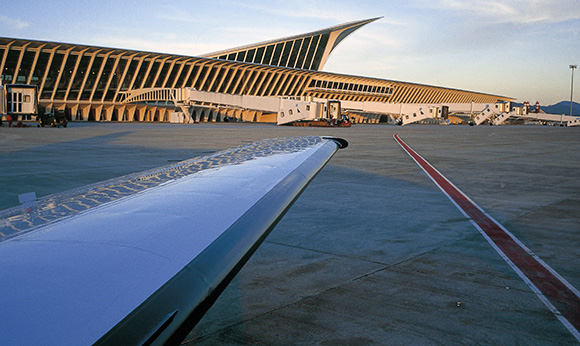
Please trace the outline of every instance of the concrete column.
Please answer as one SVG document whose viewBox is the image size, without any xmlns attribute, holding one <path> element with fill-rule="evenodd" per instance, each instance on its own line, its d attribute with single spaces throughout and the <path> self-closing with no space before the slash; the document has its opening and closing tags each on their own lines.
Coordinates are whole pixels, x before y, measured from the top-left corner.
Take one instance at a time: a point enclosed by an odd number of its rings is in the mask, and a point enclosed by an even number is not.
<svg viewBox="0 0 580 346">
<path fill-rule="evenodd" d="M 75 105 L 70 106 L 71 118 L 72 121 L 80 120 L 77 117 L 78 113 L 79 105 L 77 104 L 73 104 Z"/>
<path fill-rule="evenodd" d="M 95 107 L 95 121 L 101 121 L 102 119 L 102 115 L 103 105 L 98 105 L 100 106 Z"/>
<path fill-rule="evenodd" d="M 135 105 L 131 105 L 127 107 L 127 112 L 124 120 L 127 121 L 135 121 L 135 115 L 137 108 L 137 106 Z"/>
<path fill-rule="evenodd" d="M 233 117 L 240 121 L 242 121 L 243 120 L 242 115 L 242 110 L 238 109 L 234 110 L 234 112 Z"/>
<path fill-rule="evenodd" d="M 103 120 L 110 122 L 112 120 L 112 116 L 114 111 L 114 106 L 109 106 L 104 109 L 105 115 L 105 119 Z"/>
<path fill-rule="evenodd" d="M 220 109 L 219 112 L 217 121 L 220 122 L 224 122 L 224 120 L 227 115 L 227 110 L 225 109 Z"/>
<path fill-rule="evenodd" d="M 117 121 L 125 121 L 125 112 L 126 106 L 124 105 L 117 108 Z"/>
<path fill-rule="evenodd" d="M 148 122 L 154 122 L 158 107 L 154 106 L 155 107 L 148 107 L 148 111 L 146 113 L 146 117 L 145 121 Z"/>
<path fill-rule="evenodd" d="M 143 122 L 145 118 L 148 107 L 146 106 L 142 106 L 137 108 L 137 114 L 136 112 L 137 118 L 138 119 L 133 119 L 136 121 Z"/>
<path fill-rule="evenodd" d="M 168 112 L 166 111 L 168 110 L 167 107 L 160 107 L 158 111 L 158 122 L 163 122 L 168 121 L 167 116 Z"/>
<path fill-rule="evenodd" d="M 253 117 L 253 112 L 248 110 L 243 110 L 241 114 L 242 118 L 242 121 L 247 122 L 251 122 L 253 120 L 252 115 Z"/>
<path fill-rule="evenodd" d="M 90 105 L 83 105 L 81 109 L 82 119 L 80 120 L 84 121 L 88 121 L 90 113 L 91 107 Z"/>
</svg>

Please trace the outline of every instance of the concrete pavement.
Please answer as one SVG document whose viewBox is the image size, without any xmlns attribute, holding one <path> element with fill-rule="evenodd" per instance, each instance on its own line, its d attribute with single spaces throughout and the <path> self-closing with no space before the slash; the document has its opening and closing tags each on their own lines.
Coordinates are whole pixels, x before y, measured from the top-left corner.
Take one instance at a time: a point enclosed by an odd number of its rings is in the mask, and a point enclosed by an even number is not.
<svg viewBox="0 0 580 346">
<path fill-rule="evenodd" d="M 300 128 L 255 124 L 206 124 L 184 125 L 160 124 L 71 123 L 69 128 L 0 128 L 0 177 L 1 209 L 18 203 L 17 194 L 35 191 L 39 196 L 209 153 L 256 139 L 305 135 L 331 135 L 346 138 L 351 146 L 338 152 L 307 189 L 186 340 L 187 345 L 454 345 L 475 344 L 498 345 L 575 345 L 577 341 L 454 206 L 391 138 L 396 132 L 436 168 L 574 286 L 580 288 L 580 212 L 580 137 L 577 128 L 514 126 L 490 127 L 357 125 L 350 128 Z"/>
</svg>

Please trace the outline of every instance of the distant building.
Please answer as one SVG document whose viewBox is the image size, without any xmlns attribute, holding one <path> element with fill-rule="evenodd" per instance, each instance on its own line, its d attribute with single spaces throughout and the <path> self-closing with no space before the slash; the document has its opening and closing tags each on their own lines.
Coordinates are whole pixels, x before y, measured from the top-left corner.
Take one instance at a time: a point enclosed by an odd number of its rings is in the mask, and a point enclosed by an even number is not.
<svg viewBox="0 0 580 346">
<path fill-rule="evenodd" d="M 308 96 L 338 100 L 396 103 L 488 103 L 513 100 L 507 97 L 468 91 L 375 78 L 320 72 L 335 47 L 347 36 L 362 26 L 379 18 L 374 18 L 340 25 L 314 32 L 232 49 L 196 57 L 91 46 L 0 37 L 0 63 L 1 79 L 4 84 L 32 84 L 38 86 L 40 106 L 65 110 L 73 120 L 118 121 L 168 121 L 168 113 L 173 107 L 167 104 L 126 104 L 121 101 L 123 91 L 145 88 L 173 88 L 192 87 L 198 90 L 243 95 L 274 96 Z M 235 117 L 250 121 L 263 121 L 262 114 L 254 112 L 249 116 L 236 110 L 215 109 L 211 112 L 228 112 Z"/>
</svg>

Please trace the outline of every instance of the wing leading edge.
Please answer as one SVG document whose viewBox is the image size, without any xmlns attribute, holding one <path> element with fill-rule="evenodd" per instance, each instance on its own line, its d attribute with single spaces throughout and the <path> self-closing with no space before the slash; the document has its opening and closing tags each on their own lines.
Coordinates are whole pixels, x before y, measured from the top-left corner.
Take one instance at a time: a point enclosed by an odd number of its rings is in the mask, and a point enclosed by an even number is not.
<svg viewBox="0 0 580 346">
<path fill-rule="evenodd" d="M 178 164 L 93 185 L 89 188 L 47 197 L 25 210 L 14 208 L 0 213 L 0 307 L 1 328 L 0 344 L 148 344 L 179 343 L 199 320 L 308 184 L 339 148 L 347 146 L 346 141 L 334 138 L 301 137 L 258 141 L 202 158 L 185 161 Z"/>
</svg>

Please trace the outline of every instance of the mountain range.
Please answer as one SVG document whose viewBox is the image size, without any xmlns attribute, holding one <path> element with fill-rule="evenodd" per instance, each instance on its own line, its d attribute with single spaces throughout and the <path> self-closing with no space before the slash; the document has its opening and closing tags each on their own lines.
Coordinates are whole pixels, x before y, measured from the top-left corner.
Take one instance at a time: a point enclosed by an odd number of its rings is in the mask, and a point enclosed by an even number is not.
<svg viewBox="0 0 580 346">
<path fill-rule="evenodd" d="M 570 101 L 562 101 L 555 104 L 547 106 L 541 106 L 540 104 L 540 109 L 547 113 L 552 114 L 562 114 L 569 115 L 570 111 Z M 574 102 L 573 101 L 572 108 L 573 115 L 580 116 L 580 103 Z"/>
<path fill-rule="evenodd" d="M 550 114 L 560 114 L 569 115 L 570 111 L 570 101 L 562 101 L 552 105 L 544 106 L 540 105 L 540 109 L 544 112 Z M 580 116 L 580 103 L 577 102 L 573 102 L 573 106 L 572 111 L 574 116 Z M 530 106 L 530 112 L 533 112 L 535 108 L 535 104 L 531 103 Z M 514 106 L 523 106 L 523 103 L 514 103 Z"/>
</svg>

